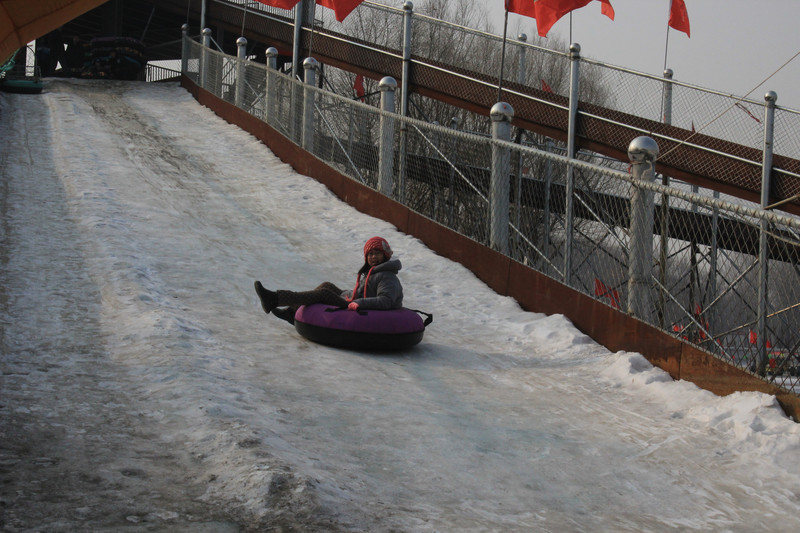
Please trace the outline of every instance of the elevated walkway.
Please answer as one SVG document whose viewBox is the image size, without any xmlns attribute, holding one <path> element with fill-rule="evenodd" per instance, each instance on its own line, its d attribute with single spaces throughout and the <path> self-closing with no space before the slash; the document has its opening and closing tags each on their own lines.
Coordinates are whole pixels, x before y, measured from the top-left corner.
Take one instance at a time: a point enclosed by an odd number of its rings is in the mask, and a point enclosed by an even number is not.
<svg viewBox="0 0 800 533">
<path fill-rule="evenodd" d="M 762 150 L 605 107 L 582 102 L 579 105 L 577 146 L 626 162 L 628 142 L 639 135 L 651 135 L 659 144 L 662 155 L 657 164 L 657 172 L 695 185 L 711 189 L 755 203 L 760 203 L 762 175 Z M 409 86 L 412 92 L 487 116 L 497 97 L 497 79 L 452 65 L 414 56 L 411 64 Z M 377 80 L 385 76 L 402 79 L 403 68 L 401 51 L 358 40 L 325 28 L 315 27 L 313 37 L 313 56 L 322 63 Z M 252 47 L 257 42 L 284 51 L 292 49 L 294 24 L 289 11 L 275 10 L 288 16 L 249 10 L 243 20 L 243 8 L 234 2 L 208 1 L 206 13 L 206 26 L 223 30 L 227 37 L 219 43 L 227 53 L 235 54 L 235 40 L 244 25 L 244 35 Z M 568 129 L 568 97 L 511 82 L 504 82 L 503 98 L 514 108 L 514 126 L 566 142 Z M 774 155 L 771 176 L 770 203 L 789 213 L 800 214 L 800 160 L 779 153 Z M 186 14 L 188 6 L 184 0 L 155 0 L 160 10 Z M 199 1 L 190 5 L 189 21 L 191 28 L 199 28 Z M 303 33 L 303 50 L 307 50 L 312 43 L 311 31 L 307 28 Z"/>
</svg>

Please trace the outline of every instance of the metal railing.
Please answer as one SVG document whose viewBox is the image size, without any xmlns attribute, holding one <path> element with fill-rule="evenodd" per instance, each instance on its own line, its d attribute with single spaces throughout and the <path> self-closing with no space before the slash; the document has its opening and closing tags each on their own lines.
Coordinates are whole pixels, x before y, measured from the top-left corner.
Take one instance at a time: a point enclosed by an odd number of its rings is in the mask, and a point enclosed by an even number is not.
<svg viewBox="0 0 800 533">
<path fill-rule="evenodd" d="M 377 107 L 315 87 L 320 65 L 311 58 L 303 63 L 306 84 L 274 70 L 277 51 L 267 51 L 267 66 L 246 60 L 242 41 L 238 58 L 212 50 L 207 31 L 204 45 L 184 37 L 183 73 L 200 86 L 258 118 L 345 175 L 474 240 L 491 247 L 548 276 L 699 347 L 790 392 L 800 393 L 800 220 L 676 182 L 656 175 L 653 166 L 659 147 L 648 137 L 631 138 L 632 173 L 616 170 L 595 154 L 559 155 L 547 141 L 539 147 L 510 142 L 510 106 L 498 103 L 491 111 L 492 120 L 485 129 L 493 136 L 478 135 L 395 114 L 396 81 L 385 77 L 379 85 L 381 104 Z"/>
<path fill-rule="evenodd" d="M 158 82 L 162 81 L 175 80 L 179 79 L 181 72 L 177 70 L 163 66 L 155 65 L 148 63 L 145 70 L 145 81 L 150 82 Z"/>
<path fill-rule="evenodd" d="M 615 149 L 623 149 L 631 136 L 653 135 L 663 147 L 658 161 L 670 167 L 686 160 L 704 161 L 696 171 L 752 192 L 758 197 L 765 138 L 768 134 L 774 141 L 769 148 L 776 156 L 770 169 L 775 183 L 787 178 L 771 191 L 780 201 L 790 198 L 796 202 L 800 192 L 800 112 L 776 105 L 765 97 L 760 100 L 735 96 L 676 81 L 668 69 L 661 78 L 577 56 L 581 74 L 576 96 L 581 102 L 580 115 L 589 131 L 577 132 L 591 138 L 597 129 L 607 126 L 620 138 L 610 140 Z M 349 52 L 353 62 L 361 64 L 360 49 L 364 58 L 377 52 L 382 54 L 382 63 L 415 64 L 415 82 L 426 87 L 432 80 L 419 78 L 441 68 L 458 69 L 484 85 L 473 89 L 483 93 L 491 88 L 497 93 L 503 41 L 500 37 L 414 12 L 410 1 L 400 8 L 365 1 L 343 22 L 336 21 L 331 9 L 307 7 L 313 17 L 313 26 L 305 19 L 302 29 L 311 45 L 313 55 L 315 32 L 354 42 L 358 50 Z M 534 114 L 545 123 L 556 124 L 567 108 L 562 98 L 570 98 L 573 53 L 546 48 L 521 36 L 506 41 L 503 81 L 505 95 L 513 95 L 517 116 Z M 246 17 L 267 16 L 293 20 L 295 27 L 301 19 L 298 15 L 300 4 L 291 11 L 274 8 L 245 0 L 207 0 L 215 3 L 237 6 Z M 416 105 L 408 102 L 401 86 L 401 114 L 446 123 L 450 117 L 413 113 Z M 334 89 L 342 94 L 352 90 L 353 76 L 346 72 L 344 82 Z M 463 128 L 474 128 L 484 117 L 464 117 L 461 111 Z M 765 117 L 771 104 L 775 107 L 772 131 L 768 132 Z M 519 88 L 538 88 L 547 86 L 547 95 L 533 96 Z M 719 165 L 719 157 L 740 163 L 724 169 Z M 615 121 L 614 114 L 624 114 L 627 120 L 623 127 Z M 326 77 L 332 78 L 333 67 L 326 66 Z"/>
</svg>

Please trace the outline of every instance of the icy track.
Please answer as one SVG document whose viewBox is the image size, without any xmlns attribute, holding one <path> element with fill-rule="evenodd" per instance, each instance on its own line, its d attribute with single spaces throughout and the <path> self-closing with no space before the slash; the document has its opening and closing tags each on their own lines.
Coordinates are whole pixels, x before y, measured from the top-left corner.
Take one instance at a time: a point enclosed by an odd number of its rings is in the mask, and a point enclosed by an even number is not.
<svg viewBox="0 0 800 533">
<path fill-rule="evenodd" d="M 340 202 L 320 184 L 293 171 L 254 138 L 217 118 L 176 85 L 52 80 L 41 95 L 0 95 L 0 239 L 0 341 L 0 528 L 4 531 L 403 531 L 539 531 L 543 532 L 800 531 L 800 426 L 787 419 L 772 397 L 751 392 L 719 398 L 686 382 L 674 382 L 636 353 L 611 353 L 576 330 L 566 318 L 525 312 L 512 299 L 496 295 L 464 268 L 433 253 L 417 240 Z M 398 356 L 356 353 L 314 345 L 260 310 L 252 285 L 256 278 L 273 288 L 309 288 L 326 279 L 350 287 L 365 240 L 376 234 L 387 238 L 402 261 L 407 306 L 435 313 L 422 345 Z"/>
</svg>

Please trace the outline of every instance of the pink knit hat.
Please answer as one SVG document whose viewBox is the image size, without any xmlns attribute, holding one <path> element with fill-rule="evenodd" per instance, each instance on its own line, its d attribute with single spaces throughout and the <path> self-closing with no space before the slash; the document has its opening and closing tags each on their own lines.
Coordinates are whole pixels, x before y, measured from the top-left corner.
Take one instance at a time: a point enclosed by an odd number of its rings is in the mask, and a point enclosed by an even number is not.
<svg viewBox="0 0 800 533">
<path fill-rule="evenodd" d="M 390 259 L 393 253 L 389 244 L 384 238 L 375 236 L 369 239 L 366 243 L 364 247 L 364 253 L 365 261 L 368 252 L 372 250 L 377 249 L 383 252 L 386 260 Z"/>
</svg>

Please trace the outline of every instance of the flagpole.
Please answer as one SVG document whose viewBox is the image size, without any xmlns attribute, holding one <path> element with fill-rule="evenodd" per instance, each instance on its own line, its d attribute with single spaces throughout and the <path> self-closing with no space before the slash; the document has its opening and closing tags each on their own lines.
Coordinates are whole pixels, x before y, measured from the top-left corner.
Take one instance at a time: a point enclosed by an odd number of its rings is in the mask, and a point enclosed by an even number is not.
<svg viewBox="0 0 800 533">
<path fill-rule="evenodd" d="M 672 4 L 673 0 L 669 0 L 669 6 L 667 20 L 667 28 L 665 44 L 664 66 L 663 70 L 666 70 L 668 65 L 667 64 L 668 48 L 670 29 L 670 24 L 669 20 L 671 15 L 672 9 Z"/>
<path fill-rule="evenodd" d="M 498 82 L 498 91 L 497 102 L 502 101 L 502 84 L 504 69 L 505 55 L 507 35 L 508 17 L 508 10 L 507 3 L 506 1 L 505 16 L 502 46 L 500 71 Z"/>
<path fill-rule="evenodd" d="M 314 6 L 311 12 L 311 27 L 309 43 L 308 56 L 312 58 L 312 50 L 314 33 L 315 25 L 316 5 L 316 0 L 313 0 L 314 4 L 312 5 Z"/>
<path fill-rule="evenodd" d="M 569 44 L 570 44 L 574 43 L 572 34 L 573 26 L 573 18 L 572 16 L 573 14 L 571 10 L 569 14 L 570 18 L 570 22 L 569 37 Z"/>
<path fill-rule="evenodd" d="M 662 72 L 666 72 L 667 68 L 668 60 L 668 52 L 670 28 L 669 21 L 669 15 L 668 17 L 667 30 L 666 32 L 665 45 L 664 64 Z M 664 94 L 666 90 L 666 84 L 662 88 L 661 108 L 660 115 L 660 120 L 664 121 L 663 120 L 664 116 Z M 671 9 L 672 0 L 670 0 L 670 13 Z"/>
<path fill-rule="evenodd" d="M 247 12 L 248 4 L 246 1 L 243 6 L 242 25 L 241 29 L 240 36 L 244 37 L 245 21 Z"/>
</svg>

